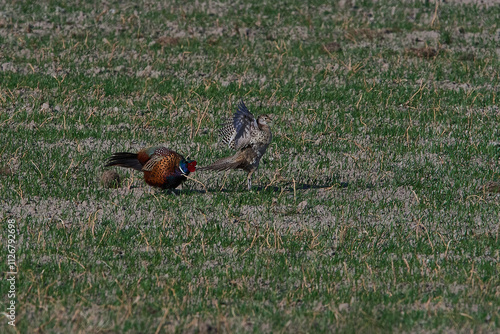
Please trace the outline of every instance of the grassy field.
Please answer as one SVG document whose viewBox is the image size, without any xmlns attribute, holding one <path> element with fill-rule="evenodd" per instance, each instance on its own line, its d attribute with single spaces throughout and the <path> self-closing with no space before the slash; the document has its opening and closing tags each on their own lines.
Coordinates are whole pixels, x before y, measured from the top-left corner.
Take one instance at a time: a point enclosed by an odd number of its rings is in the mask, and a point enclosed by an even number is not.
<svg viewBox="0 0 500 334">
<path fill-rule="evenodd" d="M 11 327 L 3 316 L 1 326 L 11 333 L 105 333 L 362 332 L 500 332 L 500 169 L 500 47 L 500 2 L 463 0 L 442 2 L 424 1 L 313 1 L 307 6 L 301 1 L 165 1 L 121 2 L 63 1 L 13 2 L 0 1 L 0 218 L 4 226 L 13 218 L 17 228 L 16 328 Z M 199 167 L 233 153 L 218 142 L 217 129 L 235 110 L 240 97 L 254 114 L 273 113 L 273 140 L 254 179 L 254 190 L 247 192 L 244 171 L 196 173 L 174 194 L 153 189 L 145 184 L 140 173 L 116 168 L 122 179 L 120 188 L 104 188 L 100 182 L 105 159 L 115 152 L 162 144 L 196 160 Z M 7 228 L 1 232 L 1 313 L 8 309 Z"/>
</svg>

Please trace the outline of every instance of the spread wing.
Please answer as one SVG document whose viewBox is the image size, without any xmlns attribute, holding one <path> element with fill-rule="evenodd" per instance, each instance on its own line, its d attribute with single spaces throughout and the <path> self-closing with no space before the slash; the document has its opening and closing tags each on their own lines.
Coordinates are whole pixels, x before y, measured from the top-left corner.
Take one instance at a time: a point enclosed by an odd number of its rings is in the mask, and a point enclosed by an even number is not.
<svg viewBox="0 0 500 334">
<path fill-rule="evenodd" d="M 219 131 L 221 137 L 223 142 L 231 147 L 232 149 L 237 150 L 248 145 L 250 142 L 252 129 L 257 129 L 258 127 L 257 122 L 254 116 L 249 112 L 244 103 L 242 99 L 238 105 L 238 109 L 233 116 L 232 122 L 230 119 Z"/>
<path fill-rule="evenodd" d="M 222 142 L 230 147 L 230 148 L 235 149 L 234 144 L 234 139 L 236 135 L 236 131 L 234 127 L 233 122 L 229 119 L 223 126 L 223 127 L 219 129 L 219 135 L 221 139 Z"/>
</svg>

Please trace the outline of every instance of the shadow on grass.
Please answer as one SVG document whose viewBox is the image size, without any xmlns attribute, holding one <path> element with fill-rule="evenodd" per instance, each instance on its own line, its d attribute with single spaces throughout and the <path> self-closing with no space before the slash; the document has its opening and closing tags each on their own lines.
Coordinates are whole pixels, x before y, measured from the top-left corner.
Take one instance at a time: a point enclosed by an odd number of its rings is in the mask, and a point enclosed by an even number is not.
<svg viewBox="0 0 500 334">
<path fill-rule="evenodd" d="M 325 184 L 320 184 L 298 183 L 293 184 L 293 182 L 286 182 L 279 185 L 253 186 L 251 191 L 254 191 L 267 193 L 271 193 L 292 192 L 300 190 L 319 189 L 331 189 L 335 188 L 338 189 L 347 188 L 350 184 L 347 182 L 336 182 Z M 249 191 L 246 188 L 246 187 L 238 186 L 232 189 L 224 188 L 221 189 L 216 187 L 214 188 L 207 187 L 207 191 L 210 193 L 216 192 L 227 193 L 236 193 Z M 201 193 L 205 193 L 205 191 L 198 191 Z"/>
<path fill-rule="evenodd" d="M 322 189 L 341 189 L 351 187 L 351 182 L 341 181 L 341 176 L 337 174 L 331 174 L 326 177 L 324 176 L 319 180 L 305 177 L 304 182 L 297 182 L 293 180 L 282 178 L 276 181 L 276 174 L 269 183 L 255 184 L 252 187 L 250 191 L 254 192 L 273 193 L 293 192 L 299 190 Z M 227 171 L 221 186 L 220 180 L 212 183 L 210 179 L 201 182 L 195 178 L 188 177 L 188 186 L 184 190 L 190 190 L 189 194 L 210 193 L 244 193 L 249 191 L 246 186 L 246 179 L 243 179 L 239 182 L 235 181 L 226 183 Z M 196 183 L 201 185 L 203 189 L 193 189 L 189 187 L 196 185 Z"/>
<path fill-rule="evenodd" d="M 301 190 L 320 189 L 341 189 L 349 187 L 349 182 L 341 182 L 334 180 L 331 181 L 324 184 L 317 184 L 296 182 L 295 184 L 292 182 L 282 182 L 276 185 L 256 186 L 255 184 L 252 188 L 251 192 L 270 193 L 292 192 Z M 235 188 L 229 188 L 211 187 L 207 186 L 206 189 L 193 189 L 188 186 L 183 188 L 169 189 L 162 189 L 154 188 L 158 194 L 170 195 L 177 196 L 175 195 L 191 196 L 210 193 L 226 193 L 230 194 L 235 193 L 243 193 L 248 192 L 246 186 L 238 185 Z M 140 186 L 133 186 L 130 188 L 140 188 Z"/>
</svg>

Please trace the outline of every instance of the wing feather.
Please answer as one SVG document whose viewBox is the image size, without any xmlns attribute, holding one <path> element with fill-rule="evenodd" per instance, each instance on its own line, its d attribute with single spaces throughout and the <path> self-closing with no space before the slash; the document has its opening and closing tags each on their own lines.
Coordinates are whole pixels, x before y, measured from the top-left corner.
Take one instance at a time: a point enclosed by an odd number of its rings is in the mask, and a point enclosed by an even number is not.
<svg viewBox="0 0 500 334">
<path fill-rule="evenodd" d="M 219 136 L 221 137 L 221 141 L 225 144 L 234 149 L 234 140 L 236 135 L 236 131 L 234 127 L 232 120 L 228 120 L 219 130 Z"/>
<path fill-rule="evenodd" d="M 155 154 L 151 156 L 151 157 L 142 168 L 142 171 L 152 171 L 155 165 L 162 160 L 163 160 L 164 156 L 156 154 Z"/>
<path fill-rule="evenodd" d="M 223 142 L 233 149 L 237 150 L 250 144 L 252 130 L 258 129 L 257 121 L 253 115 L 249 111 L 242 100 L 240 100 L 237 110 L 233 116 L 233 118 L 223 125 L 223 127 L 219 130 L 219 134 Z"/>
</svg>

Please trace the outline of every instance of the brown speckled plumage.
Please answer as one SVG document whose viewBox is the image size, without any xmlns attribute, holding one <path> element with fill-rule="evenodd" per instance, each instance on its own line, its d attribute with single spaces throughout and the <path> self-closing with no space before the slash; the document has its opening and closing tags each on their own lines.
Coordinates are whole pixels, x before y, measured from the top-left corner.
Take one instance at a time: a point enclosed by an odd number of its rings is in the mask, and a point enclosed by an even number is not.
<svg viewBox="0 0 500 334">
<path fill-rule="evenodd" d="M 196 161 L 188 161 L 180 154 L 165 147 L 158 146 L 145 148 L 137 153 L 121 152 L 113 154 L 107 161 L 106 167 L 113 166 L 118 166 L 135 169 L 143 172 L 145 182 L 149 185 L 166 189 L 174 189 L 186 180 L 186 176 L 195 171 Z"/>
<path fill-rule="evenodd" d="M 247 181 L 248 189 L 251 190 L 251 179 L 252 175 L 259 167 L 260 160 L 266 151 L 272 139 L 272 134 L 268 122 L 272 119 L 267 115 L 261 115 L 256 119 L 248 110 L 241 100 L 232 120 L 228 121 L 219 131 L 222 142 L 226 144 L 234 150 L 237 150 L 236 154 L 230 157 L 224 158 L 217 161 L 208 166 L 197 169 L 200 171 L 209 170 L 214 170 L 223 171 L 231 169 L 241 169 L 247 172 Z"/>
</svg>

